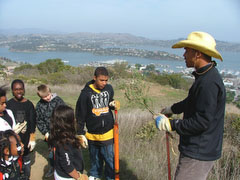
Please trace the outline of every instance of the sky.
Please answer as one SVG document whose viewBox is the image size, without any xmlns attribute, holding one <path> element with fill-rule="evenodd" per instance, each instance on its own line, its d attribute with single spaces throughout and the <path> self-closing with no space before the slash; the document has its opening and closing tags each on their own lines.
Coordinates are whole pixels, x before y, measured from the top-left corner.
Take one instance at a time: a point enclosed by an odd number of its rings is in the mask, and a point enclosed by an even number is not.
<svg viewBox="0 0 240 180">
<path fill-rule="evenodd" d="M 0 0 L 0 29 L 15 29 L 34 28 L 67 33 L 82 32 L 105 33 L 127 33 L 152 39 L 160 39 L 165 40 L 169 39 L 186 38 L 189 33 L 193 31 L 205 31 L 212 35 L 215 39 L 225 41 L 236 42 L 240 43 L 240 0 Z"/>
</svg>

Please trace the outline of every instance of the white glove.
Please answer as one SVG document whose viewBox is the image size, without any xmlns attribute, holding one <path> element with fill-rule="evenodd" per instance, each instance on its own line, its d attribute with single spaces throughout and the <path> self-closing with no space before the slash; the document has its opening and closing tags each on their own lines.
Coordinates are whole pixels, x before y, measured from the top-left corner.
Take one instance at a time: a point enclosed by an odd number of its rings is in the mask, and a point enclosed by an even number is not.
<svg viewBox="0 0 240 180">
<path fill-rule="evenodd" d="M 78 140 L 79 138 L 80 143 L 83 148 L 87 148 L 88 146 L 88 141 L 86 137 L 84 136 L 86 135 L 77 135 Z"/>
<path fill-rule="evenodd" d="M 29 141 L 28 147 L 30 151 L 33 151 L 34 147 L 35 149 L 36 143 L 35 141 L 34 141 Z"/>
<path fill-rule="evenodd" d="M 27 122 L 25 121 L 22 123 L 18 123 L 14 126 L 13 131 L 17 134 L 19 134 L 24 127 L 26 126 Z"/>
<path fill-rule="evenodd" d="M 165 107 L 165 108 L 161 110 L 161 113 L 165 115 L 172 116 L 173 112 L 172 111 L 171 106 L 169 107 Z"/>
<path fill-rule="evenodd" d="M 160 130 L 168 131 L 168 132 L 172 131 L 172 130 L 171 126 L 170 121 L 165 115 L 161 114 L 157 115 L 154 115 L 153 118 L 155 119 L 156 127 Z"/>
<path fill-rule="evenodd" d="M 23 134 L 27 131 L 27 125 L 26 126 L 24 126 L 24 127 L 21 131 L 22 135 Z M 25 121 L 23 122 L 25 123 Z M 26 121 L 26 125 L 27 123 Z"/>
<path fill-rule="evenodd" d="M 115 101 L 111 101 L 109 104 L 109 106 L 116 108 L 115 109 L 115 110 L 119 110 L 120 108 L 120 102 L 117 100 L 113 100 Z"/>
<path fill-rule="evenodd" d="M 48 141 L 49 135 L 48 131 L 45 135 L 45 140 Z"/>
<path fill-rule="evenodd" d="M 34 149 L 36 145 L 35 138 L 35 133 L 31 133 L 30 135 L 30 139 L 28 145 L 29 150 L 32 151 L 34 150 L 32 149 Z"/>
</svg>

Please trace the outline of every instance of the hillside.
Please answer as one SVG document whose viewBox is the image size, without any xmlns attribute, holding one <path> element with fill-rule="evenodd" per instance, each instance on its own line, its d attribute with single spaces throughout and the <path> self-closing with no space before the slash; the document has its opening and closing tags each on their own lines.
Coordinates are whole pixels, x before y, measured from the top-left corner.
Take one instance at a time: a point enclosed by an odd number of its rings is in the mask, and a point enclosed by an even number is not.
<svg viewBox="0 0 240 180">
<path fill-rule="evenodd" d="M 170 48 L 173 44 L 182 39 L 182 38 L 171 40 L 156 40 L 145 38 L 146 37 L 135 36 L 131 34 L 123 33 L 93 33 L 85 32 L 66 34 L 41 33 L 22 34 L 8 35 L 5 33 L 1 33 L 0 29 L 0 46 L 9 47 L 14 50 L 15 49 L 21 51 L 20 46 L 25 45 L 30 51 L 37 49 L 32 47 L 37 46 L 45 46 L 48 44 L 54 46 L 46 46 L 49 47 L 59 47 L 56 45 L 62 45 L 66 44 L 74 46 L 75 45 L 82 45 L 88 47 L 96 47 L 100 48 L 107 47 L 120 47 L 122 48 L 130 46 L 135 46 L 146 45 L 159 47 Z M 240 43 L 234 43 L 217 40 L 217 49 L 221 51 L 225 51 L 240 52 Z"/>
</svg>

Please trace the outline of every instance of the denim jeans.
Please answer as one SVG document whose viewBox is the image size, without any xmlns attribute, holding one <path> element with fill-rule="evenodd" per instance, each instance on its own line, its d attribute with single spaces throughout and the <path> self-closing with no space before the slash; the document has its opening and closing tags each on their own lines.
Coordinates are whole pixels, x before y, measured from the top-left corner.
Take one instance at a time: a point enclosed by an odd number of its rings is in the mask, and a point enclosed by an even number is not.
<svg viewBox="0 0 240 180">
<path fill-rule="evenodd" d="M 114 159 L 113 144 L 105 146 L 98 146 L 91 144 L 89 144 L 89 148 L 90 156 L 91 163 L 90 176 L 95 176 L 93 177 L 101 178 L 102 175 L 103 165 L 105 162 L 105 169 L 104 173 L 107 180 L 110 180 L 115 178 L 114 175 Z"/>
</svg>

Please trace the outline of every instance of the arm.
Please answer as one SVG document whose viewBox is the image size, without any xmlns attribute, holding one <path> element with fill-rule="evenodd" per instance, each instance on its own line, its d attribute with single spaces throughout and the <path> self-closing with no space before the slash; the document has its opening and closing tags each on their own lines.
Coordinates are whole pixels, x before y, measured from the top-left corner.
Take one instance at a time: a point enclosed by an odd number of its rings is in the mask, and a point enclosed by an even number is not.
<svg viewBox="0 0 240 180">
<path fill-rule="evenodd" d="M 83 135 L 85 134 L 84 127 L 86 121 L 87 111 L 87 95 L 82 91 L 77 101 L 76 106 L 76 111 L 75 111 L 77 122 L 77 134 Z"/>
<path fill-rule="evenodd" d="M 199 88 L 196 92 L 194 98 L 196 98 L 195 101 L 194 113 L 189 117 L 182 120 L 171 120 L 171 125 L 173 130 L 176 130 L 178 134 L 183 135 L 197 135 L 208 129 L 209 125 L 214 118 L 214 113 L 216 112 L 217 104 L 217 98 L 219 90 L 217 86 L 217 85 L 213 84 L 207 84 L 204 86 L 199 87 Z"/>
<path fill-rule="evenodd" d="M 172 112 L 175 114 L 179 114 L 183 113 L 186 105 L 187 99 L 186 97 L 185 99 L 179 102 L 172 105 L 171 108 Z"/>
<path fill-rule="evenodd" d="M 75 179 L 77 179 L 81 176 L 80 175 L 76 169 L 73 170 L 73 171 L 68 174 Z"/>
<path fill-rule="evenodd" d="M 37 104 L 36 109 L 36 119 L 37 127 L 42 134 L 45 135 L 48 131 L 47 125 L 44 114 L 43 113 L 41 110 L 41 108 L 39 104 Z"/>
<path fill-rule="evenodd" d="M 36 125 L 36 112 L 33 104 L 31 102 L 30 105 L 29 114 L 30 118 L 29 116 L 30 128 L 30 133 L 35 133 Z"/>
<path fill-rule="evenodd" d="M 58 150 L 59 150 L 58 157 L 59 155 L 59 161 L 58 161 L 61 168 L 68 174 L 75 179 L 77 179 L 81 176 L 80 175 L 74 166 L 72 162 L 73 161 L 75 157 L 74 158 L 72 150 L 70 146 L 67 146 L 67 149 L 65 150 L 62 145 Z"/>
</svg>

